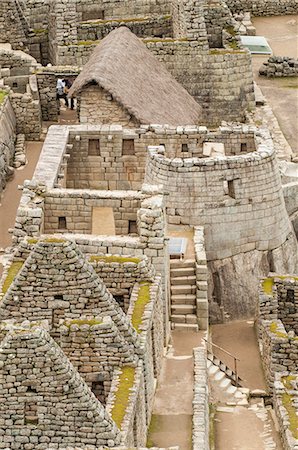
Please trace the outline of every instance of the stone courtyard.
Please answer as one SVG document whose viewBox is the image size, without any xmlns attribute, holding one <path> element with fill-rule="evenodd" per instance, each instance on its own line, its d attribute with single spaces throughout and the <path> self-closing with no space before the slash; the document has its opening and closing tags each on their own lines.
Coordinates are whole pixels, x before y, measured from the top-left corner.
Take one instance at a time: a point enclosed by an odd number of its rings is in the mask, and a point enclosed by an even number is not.
<svg viewBox="0 0 298 450">
<path fill-rule="evenodd" d="M 240 1 L 206 0 L 1 0 L 0 9 L 0 450 L 84 450 L 145 448 L 181 450 L 298 450 L 297 356 L 298 300 L 298 180 L 296 140 L 281 120 L 272 93 L 266 98 L 268 87 L 282 79 L 293 86 L 297 84 L 298 53 L 255 56 L 242 43 L 241 36 L 256 36 L 255 20 L 288 19 L 297 23 L 297 0 Z M 288 110 L 297 115 L 297 94 L 294 87 Z"/>
</svg>

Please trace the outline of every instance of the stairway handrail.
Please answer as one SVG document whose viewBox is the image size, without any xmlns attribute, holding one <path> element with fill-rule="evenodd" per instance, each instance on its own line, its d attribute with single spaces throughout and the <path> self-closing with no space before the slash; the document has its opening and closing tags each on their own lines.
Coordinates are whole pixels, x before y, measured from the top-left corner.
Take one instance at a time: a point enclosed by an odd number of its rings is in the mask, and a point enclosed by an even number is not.
<svg viewBox="0 0 298 450">
<path fill-rule="evenodd" d="M 238 361 L 240 361 L 240 359 L 230 353 L 221 347 L 216 344 L 213 343 L 209 341 L 205 338 L 202 339 L 206 342 L 206 343 L 219 349 Z"/>
</svg>

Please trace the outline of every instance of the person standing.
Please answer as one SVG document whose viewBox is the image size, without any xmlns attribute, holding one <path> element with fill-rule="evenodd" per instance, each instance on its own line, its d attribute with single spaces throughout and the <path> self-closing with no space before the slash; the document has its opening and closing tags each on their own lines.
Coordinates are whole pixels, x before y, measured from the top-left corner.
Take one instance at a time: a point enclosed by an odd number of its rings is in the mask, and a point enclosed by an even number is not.
<svg viewBox="0 0 298 450">
<path fill-rule="evenodd" d="M 65 80 L 58 78 L 56 88 L 56 98 L 59 103 L 61 98 L 64 99 L 66 107 L 68 108 L 69 107 L 67 95 L 66 91 L 66 87 Z"/>
</svg>

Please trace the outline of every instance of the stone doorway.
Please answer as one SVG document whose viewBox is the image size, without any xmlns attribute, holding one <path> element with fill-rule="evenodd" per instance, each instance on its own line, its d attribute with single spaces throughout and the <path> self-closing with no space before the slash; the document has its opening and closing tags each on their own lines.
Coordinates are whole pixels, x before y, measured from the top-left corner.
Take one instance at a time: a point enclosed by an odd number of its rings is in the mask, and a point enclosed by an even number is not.
<svg viewBox="0 0 298 450">
<path fill-rule="evenodd" d="M 115 228 L 115 224 L 113 208 L 105 207 L 93 207 L 92 214 L 92 234 L 99 235 L 106 235 L 115 236 L 116 234 Z"/>
</svg>

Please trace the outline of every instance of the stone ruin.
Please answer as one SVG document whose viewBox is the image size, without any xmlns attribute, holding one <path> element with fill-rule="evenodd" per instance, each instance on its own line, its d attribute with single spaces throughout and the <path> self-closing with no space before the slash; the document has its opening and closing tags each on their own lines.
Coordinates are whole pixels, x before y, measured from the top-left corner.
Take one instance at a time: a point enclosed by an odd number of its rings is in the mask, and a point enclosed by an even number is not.
<svg viewBox="0 0 298 450">
<path fill-rule="evenodd" d="M 258 319 L 258 329 L 264 370 L 266 379 L 273 394 L 274 405 L 280 427 L 283 444 L 286 450 L 295 449 L 298 445 L 297 424 L 298 404 L 297 400 L 298 358 L 298 279 L 294 276 L 270 274 L 271 276 L 262 280 L 260 289 Z"/>
<path fill-rule="evenodd" d="M 282 186 L 274 145 L 267 130 L 244 124 L 221 124 L 222 120 L 245 122 L 247 111 L 256 106 L 250 56 L 241 44 L 238 30 L 253 34 L 247 10 L 254 15 L 295 13 L 295 0 L 247 2 L 245 13 L 240 1 L 164 0 L 113 0 L 93 3 L 89 0 L 2 0 L 0 4 L 0 41 L 9 42 L 0 48 L 0 80 L 3 99 L 0 112 L 1 151 L 0 168 L 0 193 L 11 174 L 15 149 L 21 147 L 25 139 L 40 140 L 42 120 L 58 122 L 59 112 L 55 89 L 58 77 L 75 79 L 74 92 L 77 96 L 78 125 L 50 127 L 32 180 L 25 182 L 12 236 L 13 245 L 0 282 L 0 449 L 88 449 L 145 447 L 155 390 L 171 329 L 208 330 L 209 323 L 254 316 L 258 307 L 259 336 L 266 378 L 271 390 L 285 448 L 293 450 L 297 444 L 295 417 L 297 410 L 297 278 L 273 275 L 263 280 L 259 303 L 257 299 L 257 280 L 269 273 L 297 273 L 297 182 Z M 184 110 L 175 124 L 159 118 L 171 110 L 165 103 L 155 106 L 151 116 L 143 120 L 131 99 L 124 101 L 125 83 L 121 82 L 116 96 L 115 84 L 108 89 L 90 55 L 97 46 L 124 32 L 128 37 L 132 31 L 140 40 L 131 37 L 151 60 L 162 62 L 168 82 L 184 90 Z M 194 261 L 188 271 L 194 280 L 186 301 L 179 303 L 171 285 L 168 246 L 170 226 L 188 225 L 193 228 Z M 209 449 L 209 395 L 207 383 L 206 349 L 194 350 L 193 449 Z M 92 92 L 104 91 L 105 117 L 98 112 L 98 97 L 90 99 L 90 76 L 95 73 Z M 188 105 L 194 105 L 198 114 L 191 124 L 184 120 Z M 113 45 L 107 45 L 109 59 L 116 57 Z M 76 91 L 76 85 L 87 75 L 87 82 Z M 159 100 L 157 85 L 152 83 L 153 94 Z M 125 124 L 119 117 L 119 110 L 127 115 Z M 290 72 L 283 60 L 284 73 Z"/>
</svg>

